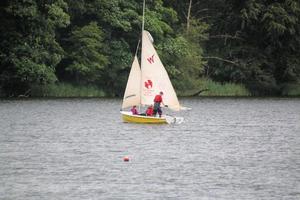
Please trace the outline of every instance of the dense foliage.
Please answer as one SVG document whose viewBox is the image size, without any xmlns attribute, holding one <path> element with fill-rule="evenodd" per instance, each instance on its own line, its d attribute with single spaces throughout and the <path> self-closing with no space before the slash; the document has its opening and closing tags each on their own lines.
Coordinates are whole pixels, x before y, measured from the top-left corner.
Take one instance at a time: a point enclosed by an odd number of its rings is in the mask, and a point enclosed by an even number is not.
<svg viewBox="0 0 300 200">
<path fill-rule="evenodd" d="M 267 0 L 247 0 L 243 1 L 229 0 L 152 0 L 146 2 L 146 15 L 145 28 L 151 32 L 156 47 L 176 89 L 183 91 L 195 91 L 201 89 L 201 79 L 208 78 L 221 83 L 239 83 L 251 90 L 252 94 L 275 95 L 286 94 L 286 90 L 292 85 L 300 84 L 300 2 L 296 0 L 271 1 Z M 120 97 L 123 93 L 131 64 L 140 37 L 142 18 L 142 0 L 1 0 L 0 8 L 0 92 L 7 96 L 29 95 L 34 87 L 45 85 L 53 85 L 53 83 L 68 83 L 80 86 L 84 85 L 95 86 L 109 95 Z"/>
<path fill-rule="evenodd" d="M 182 7 L 188 7 L 189 2 L 191 7 L 191 16 L 195 19 L 201 19 L 209 25 L 209 39 L 205 44 L 205 57 L 208 61 L 206 68 L 206 74 L 216 81 L 225 82 L 235 82 L 244 84 L 253 94 L 276 95 L 285 94 L 286 90 L 291 85 L 299 84 L 300 72 L 300 2 L 297 0 L 283 0 L 279 1 L 259 0 L 248 0 L 240 1 L 230 0 L 184 1 L 168 0 L 169 5 L 177 5 L 176 9 L 179 14 Z M 181 20 L 185 20 L 186 15 L 183 15 Z"/>
</svg>

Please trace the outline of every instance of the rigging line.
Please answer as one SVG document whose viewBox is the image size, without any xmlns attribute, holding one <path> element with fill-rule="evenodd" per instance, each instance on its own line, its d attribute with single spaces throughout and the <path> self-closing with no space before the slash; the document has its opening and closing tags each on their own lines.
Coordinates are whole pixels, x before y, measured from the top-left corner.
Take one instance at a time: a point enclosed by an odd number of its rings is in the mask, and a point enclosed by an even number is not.
<svg viewBox="0 0 300 200">
<path fill-rule="evenodd" d="M 136 49 L 135 56 L 137 56 L 138 51 L 140 43 L 141 40 L 139 39 Z"/>
</svg>

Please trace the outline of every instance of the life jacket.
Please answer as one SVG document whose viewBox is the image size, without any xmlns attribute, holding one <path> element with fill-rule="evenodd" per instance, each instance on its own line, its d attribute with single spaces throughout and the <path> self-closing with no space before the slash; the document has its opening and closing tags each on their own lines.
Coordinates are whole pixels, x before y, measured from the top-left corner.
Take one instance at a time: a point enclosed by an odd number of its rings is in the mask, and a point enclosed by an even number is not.
<svg viewBox="0 0 300 200">
<path fill-rule="evenodd" d="M 154 102 L 161 103 L 162 101 L 162 96 L 160 95 L 156 95 L 154 99 Z"/>
<path fill-rule="evenodd" d="M 136 109 L 134 108 L 132 108 L 131 111 L 133 115 L 137 115 L 138 113 Z"/>
<path fill-rule="evenodd" d="M 148 116 L 152 116 L 153 114 L 153 107 L 149 107 L 146 111 L 146 115 Z"/>
</svg>

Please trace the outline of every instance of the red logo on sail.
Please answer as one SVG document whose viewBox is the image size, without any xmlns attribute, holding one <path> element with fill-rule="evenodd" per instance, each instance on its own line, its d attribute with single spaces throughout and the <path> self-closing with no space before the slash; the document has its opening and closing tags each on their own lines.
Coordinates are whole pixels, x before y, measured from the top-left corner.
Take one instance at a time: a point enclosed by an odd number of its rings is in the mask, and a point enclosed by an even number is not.
<svg viewBox="0 0 300 200">
<path fill-rule="evenodd" d="M 154 53 L 153 55 L 147 58 L 148 62 L 151 64 L 155 63 L 154 62 Z"/>
<path fill-rule="evenodd" d="M 151 89 L 153 85 L 152 81 L 150 80 L 146 80 L 148 81 L 144 82 L 145 86 L 147 89 Z"/>
</svg>

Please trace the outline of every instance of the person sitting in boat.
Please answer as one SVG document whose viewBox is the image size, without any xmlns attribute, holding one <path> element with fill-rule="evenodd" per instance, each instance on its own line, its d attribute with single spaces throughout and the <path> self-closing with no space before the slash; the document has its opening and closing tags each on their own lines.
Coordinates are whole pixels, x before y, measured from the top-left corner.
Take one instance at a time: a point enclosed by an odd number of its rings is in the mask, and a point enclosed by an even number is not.
<svg viewBox="0 0 300 200">
<path fill-rule="evenodd" d="M 162 91 L 157 95 L 155 96 L 154 101 L 154 111 L 153 109 L 154 113 L 153 113 L 155 117 L 158 112 L 159 116 L 160 118 L 162 114 L 161 105 L 162 103 L 164 106 L 162 95 L 163 97 L 163 93 Z"/>
<path fill-rule="evenodd" d="M 136 108 L 136 105 L 134 105 L 131 109 L 132 114 L 134 115 L 138 115 L 138 112 Z"/>
<path fill-rule="evenodd" d="M 153 116 L 153 112 L 154 114 L 153 109 L 153 105 L 151 105 L 147 108 L 146 112 L 146 116 Z"/>
</svg>

